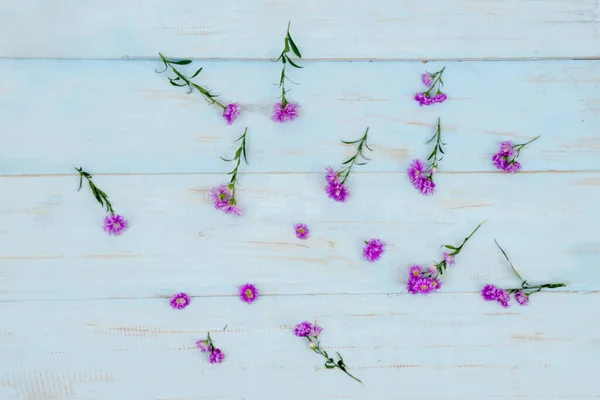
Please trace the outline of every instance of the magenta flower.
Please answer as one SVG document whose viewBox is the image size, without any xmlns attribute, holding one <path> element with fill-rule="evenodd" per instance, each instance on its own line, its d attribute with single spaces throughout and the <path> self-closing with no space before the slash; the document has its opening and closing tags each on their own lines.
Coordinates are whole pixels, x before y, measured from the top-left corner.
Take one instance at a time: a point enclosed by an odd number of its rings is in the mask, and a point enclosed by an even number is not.
<svg viewBox="0 0 600 400">
<path fill-rule="evenodd" d="M 254 285 L 248 283 L 243 285 L 239 288 L 239 295 L 241 300 L 249 304 L 253 303 L 257 299 L 259 295 L 258 291 Z"/>
<path fill-rule="evenodd" d="M 220 363 L 224 360 L 225 356 L 223 352 L 219 349 L 215 348 L 211 338 L 210 333 L 207 334 L 207 339 L 203 340 L 197 340 L 196 345 L 200 348 L 201 352 L 210 352 L 209 359 L 210 363 L 214 364 L 216 363 Z"/>
<path fill-rule="evenodd" d="M 496 299 L 504 308 L 508 308 L 509 306 L 510 296 L 508 292 L 506 290 L 502 289 L 498 289 L 497 293 L 497 297 Z"/>
<path fill-rule="evenodd" d="M 233 158 L 228 160 L 228 159 L 221 158 L 227 162 L 235 162 L 237 166 L 227 175 L 231 175 L 229 185 L 221 185 L 212 189 L 211 192 L 211 196 L 215 208 L 224 212 L 223 213 L 241 216 L 243 213 L 241 208 L 237 205 L 236 196 L 235 198 L 238 170 L 242 159 L 242 157 L 248 166 L 246 155 L 246 137 L 248 128 L 246 126 L 244 133 L 235 142 L 241 141 L 240 147 L 237 150 Z"/>
<path fill-rule="evenodd" d="M 425 73 L 421 75 L 421 79 L 424 85 L 428 87 L 431 87 L 433 83 L 433 81 L 431 75 L 428 74 L 430 73 Z"/>
<path fill-rule="evenodd" d="M 416 278 L 420 278 L 422 275 L 422 267 L 418 265 L 415 265 L 411 266 L 409 271 L 409 275 L 411 279 Z"/>
<path fill-rule="evenodd" d="M 407 289 L 409 293 L 414 294 L 423 294 L 423 295 L 431 293 L 433 290 L 437 290 L 437 285 L 433 283 L 433 279 L 429 278 L 418 277 L 413 277 L 411 276 L 407 282 Z"/>
<path fill-rule="evenodd" d="M 420 106 L 427 105 L 431 105 L 437 103 L 443 103 L 447 98 L 446 94 L 442 93 L 441 90 L 443 86 L 443 82 L 442 77 L 445 67 L 439 71 L 433 74 L 427 73 L 421 75 L 421 79 L 424 85 L 429 88 L 429 89 L 424 92 L 415 93 L 414 100 L 419 102 Z"/>
<path fill-rule="evenodd" d="M 365 242 L 366 246 L 363 249 L 363 255 L 366 260 L 370 262 L 374 262 L 380 259 L 385 249 L 386 244 L 379 239 L 372 239 Z"/>
<path fill-rule="evenodd" d="M 346 202 L 350 194 L 348 187 L 344 184 L 340 182 L 333 182 L 335 183 L 330 183 L 325 187 L 325 191 L 331 199 L 337 202 Z"/>
<path fill-rule="evenodd" d="M 212 348 L 208 340 L 198 340 L 196 343 L 197 347 L 200 348 L 201 352 L 211 352 L 212 350 Z"/>
<path fill-rule="evenodd" d="M 498 297 L 498 288 L 493 285 L 488 284 L 481 290 L 481 294 L 484 300 L 487 301 L 496 301 Z"/>
<path fill-rule="evenodd" d="M 282 123 L 294 120 L 298 114 L 298 104 L 289 102 L 286 96 L 287 92 L 285 88 L 285 83 L 288 79 L 286 73 L 286 67 L 289 66 L 296 68 L 302 68 L 291 59 L 288 54 L 291 50 L 298 58 L 302 58 L 299 50 L 292 38 L 290 32 L 290 23 L 288 27 L 284 43 L 285 43 L 284 49 L 276 61 L 282 60 L 282 70 L 279 81 L 279 87 L 281 90 L 281 101 L 275 104 L 273 108 L 273 112 L 272 121 Z"/>
<path fill-rule="evenodd" d="M 123 217 L 117 214 L 112 214 L 106 216 L 104 220 L 104 231 L 108 232 L 108 233 L 116 236 L 121 235 L 128 227 L 128 221 Z"/>
<path fill-rule="evenodd" d="M 327 173 L 325 178 L 328 184 L 334 183 L 338 183 L 339 181 L 340 172 L 333 170 L 330 166 L 326 168 Z"/>
<path fill-rule="evenodd" d="M 455 265 L 455 263 L 454 256 L 446 252 L 443 252 L 443 259 L 447 265 L 451 265 L 449 266 Z"/>
<path fill-rule="evenodd" d="M 224 353 L 219 349 L 214 349 L 210 354 L 209 359 L 211 364 L 220 363 L 222 363 L 225 357 Z"/>
<path fill-rule="evenodd" d="M 432 265 L 428 267 L 428 273 L 432 276 L 436 276 L 438 271 L 436 267 L 437 266 Z"/>
<path fill-rule="evenodd" d="M 529 296 L 526 294 L 525 294 L 523 290 L 520 290 L 515 293 L 515 299 L 519 305 L 524 306 L 526 306 L 529 302 Z"/>
<path fill-rule="evenodd" d="M 190 302 L 190 298 L 187 294 L 182 292 L 175 295 L 173 297 L 170 301 L 170 304 L 172 308 L 177 309 L 182 309 L 188 306 Z"/>
<path fill-rule="evenodd" d="M 310 232 L 306 224 L 296 224 L 294 227 L 295 232 L 298 239 L 305 240 L 309 237 Z"/>
<path fill-rule="evenodd" d="M 299 105 L 295 103 L 287 103 L 282 109 L 282 104 L 283 103 L 279 102 L 274 104 L 273 108 L 273 112 L 272 121 L 282 123 L 289 121 L 293 121 L 297 118 L 298 114 Z"/>
<path fill-rule="evenodd" d="M 294 330 L 295 335 L 299 337 L 308 337 L 311 332 L 313 328 L 312 324 L 306 321 L 305 321 L 296 325 L 295 329 Z"/>
<path fill-rule="evenodd" d="M 220 186 L 212 188 L 210 194 L 211 198 L 216 209 L 221 209 L 225 206 L 230 204 L 229 203 L 232 198 L 233 193 L 232 192 L 227 185 L 220 185 Z"/>
<path fill-rule="evenodd" d="M 433 181 L 433 169 L 426 169 L 424 162 L 416 158 L 408 169 L 407 173 L 414 187 L 418 190 L 424 195 L 428 195 L 433 194 L 435 188 L 435 184 Z"/>
<path fill-rule="evenodd" d="M 228 125 L 230 125 L 236 120 L 240 113 L 241 107 L 236 103 L 232 103 L 227 105 L 222 115 L 225 120 L 226 120 Z"/>
<path fill-rule="evenodd" d="M 309 336 L 310 336 L 315 338 L 319 336 L 323 329 L 323 328 L 315 323 L 312 328 L 309 334 Z"/>
<path fill-rule="evenodd" d="M 533 139 L 525 143 L 521 144 L 513 145 L 511 141 L 506 141 L 502 142 L 500 146 L 500 150 L 492 156 L 492 160 L 495 166 L 499 169 L 509 173 L 513 173 L 518 172 L 521 168 L 521 164 L 516 160 L 520 154 L 520 152 L 525 146 L 538 139 L 541 136 L 538 136 Z"/>
</svg>

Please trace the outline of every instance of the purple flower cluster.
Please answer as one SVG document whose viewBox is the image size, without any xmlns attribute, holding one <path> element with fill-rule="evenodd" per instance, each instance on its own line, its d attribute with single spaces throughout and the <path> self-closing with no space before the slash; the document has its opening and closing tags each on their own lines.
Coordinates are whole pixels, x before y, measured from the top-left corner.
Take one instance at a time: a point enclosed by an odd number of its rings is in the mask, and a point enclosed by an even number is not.
<svg viewBox="0 0 600 400">
<path fill-rule="evenodd" d="M 447 95 L 443 93 L 439 93 L 435 95 L 432 97 L 426 92 L 420 92 L 415 95 L 414 99 L 419 102 L 420 106 L 427 105 L 431 105 L 437 103 L 442 103 L 447 99 Z"/>
<path fill-rule="evenodd" d="M 437 278 L 437 274 L 432 274 L 433 270 L 434 269 L 430 269 L 427 273 L 423 274 L 423 268 L 418 265 L 412 265 L 409 271 L 409 278 L 407 282 L 407 289 L 409 293 L 414 294 L 421 294 L 425 295 L 438 290 L 441 286 L 441 282 Z"/>
<path fill-rule="evenodd" d="M 171 298 L 170 303 L 171 307 L 174 309 L 181 309 L 185 308 L 190 304 L 190 300 L 189 296 L 185 293 L 182 292 L 175 295 Z"/>
<path fill-rule="evenodd" d="M 306 240 L 309 236 L 310 232 L 306 224 L 297 224 L 294 226 L 295 234 L 296 232 L 296 237 L 302 240 Z"/>
<path fill-rule="evenodd" d="M 407 173 L 414 187 L 418 190 L 424 195 L 429 195 L 433 194 L 436 185 L 433 180 L 433 176 L 436 171 L 435 168 L 427 168 L 424 162 L 419 159 L 415 159 L 410 166 L 407 171 Z"/>
<path fill-rule="evenodd" d="M 104 220 L 104 231 L 108 232 L 109 235 L 113 235 L 117 236 L 122 234 L 129 226 L 128 222 L 125 218 L 120 215 L 116 214 L 112 214 L 106 216 Z"/>
<path fill-rule="evenodd" d="M 385 250 L 386 243 L 379 239 L 372 239 L 364 242 L 366 244 L 363 250 L 363 255 L 366 260 L 370 262 L 374 262 L 380 259 Z"/>
<path fill-rule="evenodd" d="M 259 294 L 257 288 L 253 285 L 248 283 L 243 285 L 239 288 L 239 293 L 240 299 L 248 304 L 250 304 L 254 302 L 258 298 Z"/>
<path fill-rule="evenodd" d="M 440 91 L 443 85 L 442 75 L 446 67 L 439 71 L 434 73 L 425 73 L 421 75 L 421 82 L 429 89 L 423 92 L 416 93 L 414 100 L 419 102 L 420 106 L 427 105 L 431 105 L 437 103 L 443 103 L 447 98 L 446 94 Z M 431 96 L 431 95 L 435 90 L 435 95 Z"/>
<path fill-rule="evenodd" d="M 243 214 L 241 208 L 237 206 L 233 197 L 233 191 L 226 185 L 220 185 L 220 186 L 212 188 L 210 194 L 214 205 L 216 209 L 220 210 L 228 214 L 232 214 L 240 216 Z"/>
<path fill-rule="evenodd" d="M 505 141 L 501 143 L 500 149 L 497 153 L 493 155 L 492 159 L 497 168 L 506 172 L 510 173 L 514 173 L 520 170 L 521 165 L 516 159 L 513 145 L 511 141 Z"/>
<path fill-rule="evenodd" d="M 488 283 L 481 291 L 482 298 L 486 301 L 496 301 L 501 304 L 505 308 L 509 308 L 510 295 L 508 291 L 504 289 L 502 289 Z M 529 303 L 529 295 L 522 290 L 516 290 L 514 294 L 515 299 L 519 305 L 524 306 Z"/>
<path fill-rule="evenodd" d="M 273 113 L 272 120 L 275 122 L 283 123 L 287 121 L 292 121 L 297 118 L 298 114 L 299 105 L 295 103 L 287 103 L 284 108 L 280 102 L 274 104 L 273 109 Z"/>
<path fill-rule="evenodd" d="M 299 337 L 311 337 L 316 338 L 322 331 L 324 329 L 315 323 L 314 325 L 306 321 L 300 323 L 295 326 L 294 331 L 295 335 Z"/>
<path fill-rule="evenodd" d="M 209 334 L 207 339 L 197 341 L 196 344 L 202 353 L 210 352 L 209 359 L 210 363 L 214 364 L 217 363 L 222 363 L 225 357 L 224 353 L 219 349 L 214 347 L 211 339 Z"/>
<path fill-rule="evenodd" d="M 325 191 L 331 199 L 337 202 L 345 202 L 349 196 L 350 193 L 348 187 L 340 181 L 339 172 L 334 170 L 330 167 L 328 167 L 326 176 L 327 186 L 325 187 Z"/>
<path fill-rule="evenodd" d="M 231 125 L 236 119 L 239 116 L 241 108 L 238 103 L 230 103 L 232 104 L 228 104 L 224 111 L 222 115 L 225 120 L 226 120 L 228 125 Z"/>
</svg>

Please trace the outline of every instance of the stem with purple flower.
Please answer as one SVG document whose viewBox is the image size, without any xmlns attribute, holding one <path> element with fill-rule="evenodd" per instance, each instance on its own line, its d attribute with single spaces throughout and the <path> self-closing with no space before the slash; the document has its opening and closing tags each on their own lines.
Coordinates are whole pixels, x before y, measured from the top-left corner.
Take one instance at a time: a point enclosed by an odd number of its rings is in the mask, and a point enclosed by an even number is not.
<svg viewBox="0 0 600 400">
<path fill-rule="evenodd" d="M 531 143 L 540 138 L 540 136 L 539 135 L 527 142 L 522 144 L 513 145 L 514 156 L 513 159 L 515 159 L 520 155 L 520 151 L 526 146 Z"/>
<path fill-rule="evenodd" d="M 78 190 L 79 192 L 82 187 L 84 177 L 87 180 L 90 188 L 94 196 L 101 205 L 106 208 L 106 211 L 113 215 L 115 214 L 114 210 L 105 192 L 104 192 L 95 185 L 92 180 L 92 175 L 86 172 L 81 168 L 75 168 L 80 175 L 80 182 Z"/>
<path fill-rule="evenodd" d="M 442 93 L 441 90 L 444 84 L 443 83 L 442 76 L 445 69 L 445 67 L 444 67 L 439 71 L 437 72 L 432 74 L 428 74 L 430 78 L 432 83 L 431 84 L 430 89 L 425 92 L 424 93 L 429 97 L 431 97 L 431 94 L 432 90 L 437 89 L 436 94 L 438 94 Z"/>
<path fill-rule="evenodd" d="M 318 336 L 308 336 L 306 337 L 310 344 L 310 348 L 316 353 L 321 355 L 327 360 L 324 365 L 328 369 L 332 369 L 337 368 L 341 370 L 349 376 L 360 383 L 363 384 L 361 380 L 355 377 L 347 371 L 346 366 L 342 357 L 340 353 L 336 352 L 339 358 L 337 362 L 327 354 L 327 352 L 321 349 L 320 345 L 320 341 L 318 340 Z"/>
<path fill-rule="evenodd" d="M 236 205 L 235 194 L 235 184 L 239 182 L 237 182 L 237 177 L 238 171 L 241 161 L 242 155 L 246 165 L 249 165 L 247 160 L 246 151 L 246 137 L 248 128 L 246 127 L 243 134 L 234 142 L 242 141 L 235 154 L 234 158 L 230 159 L 220 158 L 224 161 L 229 162 L 235 161 L 236 163 L 235 167 L 232 171 L 227 174 L 232 176 L 228 186 L 232 193 L 230 203 L 232 205 Z"/>
<path fill-rule="evenodd" d="M 342 179 L 341 184 L 344 184 L 348 178 L 354 165 L 365 165 L 367 162 L 356 162 L 359 156 L 366 161 L 371 160 L 365 156 L 363 152 L 364 148 L 368 149 L 369 151 L 373 150 L 367 145 L 367 139 L 369 130 L 368 126 L 363 137 L 355 141 L 340 141 L 343 143 L 348 145 L 357 144 L 358 142 L 357 150 L 355 154 L 347 160 L 342 163 L 342 165 L 347 165 L 343 170 L 338 173 L 338 177 L 344 176 L 343 181 Z"/>
<path fill-rule="evenodd" d="M 289 58 L 288 54 L 291 50 L 298 58 L 302 58 L 301 54 L 297 46 L 293 40 L 290 33 L 291 20 L 288 24 L 287 33 L 285 39 L 285 45 L 284 49 L 280 55 L 275 61 L 276 62 L 280 60 L 282 61 L 283 66 L 280 78 L 279 86 L 282 90 L 281 99 L 281 109 L 283 110 L 289 103 L 286 96 L 287 92 L 285 88 L 285 81 L 286 79 L 293 83 L 286 75 L 286 67 L 287 63 L 296 68 L 303 68 L 295 63 Z"/>
</svg>

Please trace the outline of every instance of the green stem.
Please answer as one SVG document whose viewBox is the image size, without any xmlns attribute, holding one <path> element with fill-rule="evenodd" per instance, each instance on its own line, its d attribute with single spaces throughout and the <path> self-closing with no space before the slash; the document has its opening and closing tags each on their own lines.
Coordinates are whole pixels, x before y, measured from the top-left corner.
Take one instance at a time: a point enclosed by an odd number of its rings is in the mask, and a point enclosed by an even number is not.
<svg viewBox="0 0 600 400">
<path fill-rule="evenodd" d="M 106 211 L 111 213 L 111 216 L 115 214 L 114 210 L 105 192 L 104 192 L 95 185 L 92 180 L 92 175 L 83 170 L 81 166 L 80 168 L 75 168 L 77 172 L 78 172 L 80 176 L 80 180 L 79 187 L 77 191 L 80 191 L 83 183 L 84 177 L 88 182 L 90 188 L 94 196 L 100 204 L 104 207 L 106 207 Z"/>
<path fill-rule="evenodd" d="M 431 98 L 430 93 L 438 84 L 437 89 L 437 94 L 441 93 L 440 88 L 443 87 L 442 75 L 445 69 L 445 65 L 441 70 L 433 74 L 432 75 L 432 84 L 429 90 L 428 90 L 424 93 Z"/>
<path fill-rule="evenodd" d="M 450 254 L 453 256 L 455 256 L 459 254 L 463 247 L 467 242 L 475 233 L 486 221 L 484 220 L 472 231 L 470 235 L 465 238 L 460 246 L 454 250 L 455 251 Z M 446 247 L 451 248 L 451 247 L 446 246 Z"/>
<path fill-rule="evenodd" d="M 514 266 L 508 256 L 504 249 L 500 246 L 496 239 L 494 239 L 497 246 L 499 248 L 511 267 L 513 271 L 519 278 L 523 283 L 527 283 L 526 282 L 519 273 Z"/>
<path fill-rule="evenodd" d="M 340 172 L 340 176 L 345 175 L 341 183 L 344 184 L 348 178 L 354 165 L 357 163 L 357 159 L 360 155 L 363 159 L 368 160 L 368 159 L 363 153 L 364 147 L 370 151 L 373 150 L 368 146 L 367 141 L 369 129 L 368 126 L 362 138 L 352 142 L 348 142 L 342 141 L 342 143 L 347 144 L 354 144 L 358 143 L 357 150 L 353 157 L 350 158 L 343 163 L 343 165 L 349 164 L 349 166 L 344 169 Z M 365 163 L 358 162 L 358 165 L 365 165 Z"/>
<path fill-rule="evenodd" d="M 538 136 L 525 143 L 516 145 L 513 146 L 513 151 L 515 151 L 515 155 L 514 158 L 517 158 L 519 155 L 521 150 L 526 146 L 531 143 L 540 138 L 539 134 Z"/>
<path fill-rule="evenodd" d="M 247 160 L 246 151 L 246 137 L 248 128 L 246 127 L 243 134 L 234 142 L 242 141 L 239 147 L 236 151 L 234 158 L 230 159 L 226 159 L 222 157 L 220 158 L 227 162 L 235 161 L 236 163 L 235 167 L 232 171 L 227 174 L 232 176 L 231 177 L 229 185 L 230 190 L 232 190 L 232 195 L 231 204 L 234 205 L 236 204 L 235 199 L 235 185 L 237 182 L 237 176 L 242 157 L 247 165 L 249 165 Z"/>
<path fill-rule="evenodd" d="M 427 159 L 430 163 L 428 168 L 438 168 L 438 162 L 442 160 L 443 156 L 438 159 L 438 153 L 445 154 L 442 147 L 445 143 L 441 142 L 441 122 L 439 117 L 437 123 L 437 128 L 436 133 L 432 137 L 427 143 L 427 144 L 431 142 L 435 139 L 436 143 L 432 152 Z"/>
<path fill-rule="evenodd" d="M 344 372 L 350 377 L 363 385 L 363 382 L 348 372 L 345 365 L 342 360 L 341 366 L 335 362 L 335 360 L 327 355 L 327 353 L 322 350 L 318 341 L 313 342 L 309 337 L 307 337 L 308 341 L 315 344 L 316 347 L 313 348 L 313 351 L 323 356 L 327 360 L 325 364 L 327 366 L 328 364 L 333 366 L 333 368 L 337 368 Z M 341 362 L 341 355 L 340 360 Z"/>
</svg>

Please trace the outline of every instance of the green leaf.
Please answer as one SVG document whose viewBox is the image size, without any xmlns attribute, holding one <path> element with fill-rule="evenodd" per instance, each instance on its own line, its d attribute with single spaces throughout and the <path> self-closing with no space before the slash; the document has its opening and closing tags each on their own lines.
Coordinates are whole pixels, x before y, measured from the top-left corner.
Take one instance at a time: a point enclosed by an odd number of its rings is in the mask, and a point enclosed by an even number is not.
<svg viewBox="0 0 600 400">
<path fill-rule="evenodd" d="M 453 246 L 447 245 L 442 246 L 445 247 L 451 250 L 457 250 L 457 248 Z"/>
<path fill-rule="evenodd" d="M 288 32 L 288 36 L 289 42 L 291 46 L 292 50 L 297 57 L 302 58 L 302 57 L 298 49 L 291 36 Z"/>
<path fill-rule="evenodd" d="M 290 51 L 289 42 L 288 36 L 289 37 L 288 35 L 285 39 L 285 46 L 284 53 L 286 53 Z"/>
<path fill-rule="evenodd" d="M 342 163 L 342 165 L 344 165 L 348 164 L 353 161 L 353 159 L 356 157 L 353 157 L 349 159 Z"/>
<path fill-rule="evenodd" d="M 296 64 L 289 58 L 287 58 L 287 59 L 292 66 L 296 68 L 301 68 L 299 69 L 303 68 L 303 67 Z"/>
<path fill-rule="evenodd" d="M 324 364 L 326 365 L 324 366 L 328 369 L 334 369 L 335 367 L 335 365 Z"/>
<path fill-rule="evenodd" d="M 183 87 L 188 85 L 185 84 L 178 84 L 176 83 L 172 80 L 170 80 L 170 84 L 174 85 L 172 86 Z"/>
<path fill-rule="evenodd" d="M 189 79 L 193 79 L 195 77 L 201 72 L 203 68 L 202 67 L 198 69 Z"/>
<path fill-rule="evenodd" d="M 178 61 L 171 61 L 172 64 L 181 65 L 186 65 L 191 63 L 193 61 L 189 60 L 182 60 Z"/>
</svg>

